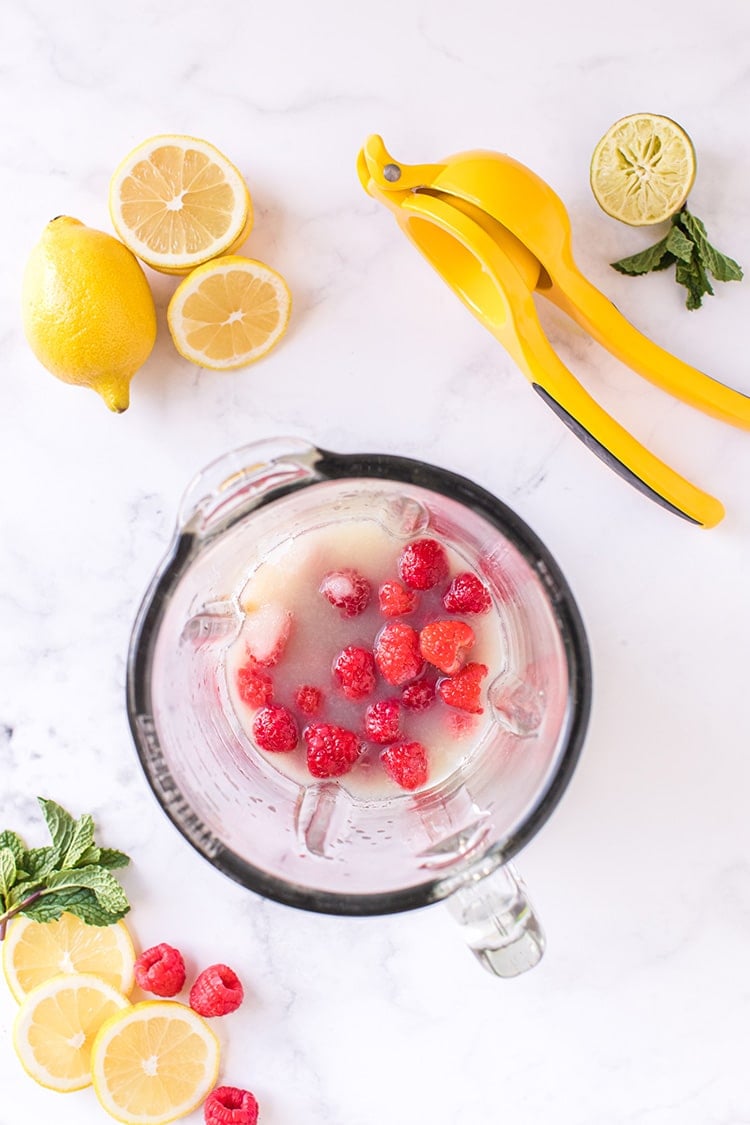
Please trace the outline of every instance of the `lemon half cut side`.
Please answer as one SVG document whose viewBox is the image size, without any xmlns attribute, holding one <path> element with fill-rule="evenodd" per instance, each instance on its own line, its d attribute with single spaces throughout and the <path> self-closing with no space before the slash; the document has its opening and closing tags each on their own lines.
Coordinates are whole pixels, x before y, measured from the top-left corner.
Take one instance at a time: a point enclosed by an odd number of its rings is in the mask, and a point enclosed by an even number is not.
<svg viewBox="0 0 750 1125">
<path fill-rule="evenodd" d="M 169 274 L 184 274 L 204 262 L 237 249 L 250 232 L 253 220 L 252 202 L 246 183 L 237 168 L 214 146 L 201 139 L 177 134 L 165 134 L 148 138 L 127 155 L 112 176 L 109 192 L 110 215 L 116 231 L 127 247 L 152 268 Z"/>
<path fill-rule="evenodd" d="M 93 1082 L 96 1094 L 104 1110 L 124 1125 L 162 1125 L 188 1114 L 201 1104 L 215 1084 L 218 1074 L 220 1052 L 218 1040 L 204 1019 L 187 1006 L 173 1001 L 144 1001 L 116 1014 L 102 1026 L 95 1039 L 91 1054 Z"/>
<path fill-rule="evenodd" d="M 128 999 L 101 979 L 91 974 L 64 974 L 50 979 L 31 990 L 20 1006 L 13 1029 L 14 1048 L 24 1069 L 40 1085 L 59 1092 L 70 1092 L 91 1085 L 91 1051 L 94 1038 L 102 1025 L 116 1013 L 130 1007 Z"/>
<path fill-rule="evenodd" d="M 633 226 L 652 225 L 668 219 L 683 206 L 694 183 L 696 171 L 696 157 L 693 144 L 685 130 L 669 117 L 648 113 L 637 113 L 622 118 L 612 125 L 597 144 L 591 159 L 590 180 L 593 193 L 600 207 L 611 216 Z"/>
<path fill-rule="evenodd" d="M 282 276 L 261 262 L 229 254 L 199 267 L 180 283 L 168 305 L 168 325 L 176 348 L 183 357 L 201 366 L 215 370 L 230 370 L 250 364 L 268 353 L 285 334 L 291 310 L 291 294 Z"/>
</svg>

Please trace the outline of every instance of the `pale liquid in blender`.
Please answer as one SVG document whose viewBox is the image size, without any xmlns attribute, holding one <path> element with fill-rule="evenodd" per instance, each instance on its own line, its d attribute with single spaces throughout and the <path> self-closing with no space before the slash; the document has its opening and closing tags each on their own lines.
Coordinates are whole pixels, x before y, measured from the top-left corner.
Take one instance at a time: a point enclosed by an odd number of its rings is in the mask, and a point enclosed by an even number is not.
<svg viewBox="0 0 750 1125">
<path fill-rule="evenodd" d="M 430 590 L 416 592 L 417 608 L 409 614 L 388 618 L 379 610 L 378 590 L 387 580 L 401 583 L 396 564 L 405 542 L 392 536 L 376 520 L 351 519 L 307 530 L 278 544 L 251 572 L 237 595 L 245 623 L 224 656 L 228 698 L 246 742 L 246 752 L 260 755 L 275 768 L 303 786 L 319 782 L 308 771 L 302 730 L 309 721 L 331 723 L 355 732 L 362 740 L 364 750 L 352 770 L 335 780 L 355 798 L 366 801 L 386 800 L 405 791 L 389 778 L 379 760 L 383 746 L 366 740 L 363 723 L 366 706 L 379 700 L 400 699 L 403 688 L 389 684 L 378 674 L 374 691 L 365 700 L 347 700 L 333 676 L 331 667 L 342 648 L 353 645 L 372 651 L 378 632 L 390 621 L 403 621 L 417 631 L 435 619 L 465 621 L 475 633 L 475 643 L 465 659 L 488 666 L 480 697 L 483 714 L 473 714 L 448 706 L 438 696 L 426 710 L 417 712 L 402 708 L 402 741 L 418 741 L 426 748 L 430 763 L 426 789 L 443 781 L 478 747 L 493 724 L 486 691 L 503 666 L 505 648 L 503 622 L 495 604 L 484 614 L 449 614 L 440 601 L 454 575 L 474 570 L 457 552 L 444 545 L 449 567 L 448 576 Z M 244 703 L 237 690 L 237 672 L 249 659 L 244 629 L 256 609 L 271 605 L 291 612 L 291 629 L 281 658 L 275 666 L 261 669 L 273 679 L 273 701 L 293 710 L 300 729 L 300 744 L 290 752 L 266 752 L 253 743 L 252 724 L 257 710 Z M 318 591 L 328 572 L 352 568 L 368 580 L 372 591 L 368 607 L 358 616 L 347 618 Z M 320 712 L 312 716 L 303 715 L 295 705 L 295 691 L 302 685 L 313 685 L 324 693 Z M 439 680 L 444 674 L 426 663 L 420 677 Z"/>
</svg>

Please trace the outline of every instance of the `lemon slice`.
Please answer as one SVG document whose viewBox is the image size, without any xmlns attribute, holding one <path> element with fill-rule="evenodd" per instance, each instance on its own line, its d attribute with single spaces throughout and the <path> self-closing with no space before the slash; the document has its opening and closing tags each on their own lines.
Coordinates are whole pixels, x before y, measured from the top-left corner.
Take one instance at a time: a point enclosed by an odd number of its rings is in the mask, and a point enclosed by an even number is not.
<svg viewBox="0 0 750 1125">
<path fill-rule="evenodd" d="M 186 1006 L 174 1001 L 145 1001 L 113 1016 L 97 1033 L 91 1054 L 93 1083 L 101 1105 L 114 1118 L 129 1125 L 163 1125 L 189 1113 L 203 1101 L 216 1082 L 220 1054 L 218 1040 L 203 1018 Z"/>
<path fill-rule="evenodd" d="M 285 333 L 291 310 L 291 295 L 284 279 L 275 271 L 258 261 L 236 256 L 226 256 L 199 267 L 180 283 L 169 302 L 168 324 L 176 348 L 183 357 L 201 366 L 216 370 L 234 369 L 252 363 L 270 351 Z"/>
<path fill-rule="evenodd" d="M 101 979 L 91 974 L 58 975 L 37 986 L 24 999 L 16 1016 L 13 1035 L 16 1052 L 25 1071 L 41 1085 L 60 1092 L 66 1092 L 81 1089 L 91 1084 L 90 1060 L 92 1043 L 101 1026 L 118 1011 L 130 1007 L 128 999 Z"/>
<path fill-rule="evenodd" d="M 130 935 L 123 922 L 101 927 L 88 925 L 73 915 L 65 912 L 58 921 L 42 923 L 20 916 L 12 921 L 2 947 L 2 962 L 5 978 L 15 999 L 20 1002 L 34 987 L 59 974 L 87 973 L 96 975 L 126 996 L 133 989 L 135 953 Z"/>
<path fill-rule="evenodd" d="M 124 244 L 151 267 L 165 273 L 182 274 L 215 257 L 233 251 L 245 240 L 252 226 L 253 212 L 250 194 L 240 173 L 220 151 L 206 141 L 183 135 L 160 135 L 148 139 L 134 149 L 119 165 L 110 181 L 109 204 L 113 225 Z"/>
<path fill-rule="evenodd" d="M 668 117 L 645 113 L 628 115 L 614 123 L 597 144 L 592 157 L 590 171 L 591 188 L 597 201 L 606 214 L 634 226 L 650 225 L 666 220 L 678 211 L 685 202 L 694 182 L 696 170 L 696 158 L 693 144 L 684 129 Z"/>
</svg>

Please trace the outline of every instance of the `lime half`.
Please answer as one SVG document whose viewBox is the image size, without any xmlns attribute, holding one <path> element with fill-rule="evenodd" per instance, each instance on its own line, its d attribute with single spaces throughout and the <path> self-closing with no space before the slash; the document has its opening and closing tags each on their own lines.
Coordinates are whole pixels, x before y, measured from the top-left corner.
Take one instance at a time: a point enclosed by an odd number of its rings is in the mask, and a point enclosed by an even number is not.
<svg viewBox="0 0 750 1125">
<path fill-rule="evenodd" d="M 685 202 L 695 179 L 696 157 L 692 142 L 682 127 L 668 117 L 646 113 L 639 113 L 624 117 L 613 124 L 597 144 L 591 160 L 590 177 L 592 190 L 598 203 L 607 214 L 630 225 L 637 226 L 656 224 L 669 218 L 679 210 Z"/>
</svg>

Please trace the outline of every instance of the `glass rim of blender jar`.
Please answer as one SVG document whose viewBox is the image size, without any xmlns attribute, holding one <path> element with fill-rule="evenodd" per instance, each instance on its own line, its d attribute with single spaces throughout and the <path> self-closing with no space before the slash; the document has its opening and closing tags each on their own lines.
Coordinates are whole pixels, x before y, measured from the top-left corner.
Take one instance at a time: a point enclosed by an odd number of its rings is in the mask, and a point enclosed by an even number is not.
<svg viewBox="0 0 750 1125">
<path fill-rule="evenodd" d="M 251 891 L 283 904 L 323 914 L 367 916 L 401 912 L 426 906 L 450 896 L 462 874 L 490 860 L 491 869 L 510 861 L 536 834 L 555 809 L 573 776 L 585 738 L 591 708 L 592 678 L 590 649 L 580 611 L 567 581 L 551 552 L 520 516 L 495 495 L 465 476 L 417 459 L 388 454 L 339 454 L 312 446 L 314 477 L 280 486 L 256 498 L 251 508 L 244 507 L 221 528 L 226 532 L 261 507 L 312 485 L 336 480 L 377 479 L 405 483 L 437 493 L 471 509 L 512 543 L 541 581 L 554 614 L 566 660 L 568 687 L 565 717 L 559 738 L 565 739 L 553 775 L 523 819 L 508 836 L 490 846 L 460 872 L 436 872 L 434 877 L 401 889 L 371 893 L 333 892 L 289 881 L 256 866 L 230 849 L 202 822 L 174 780 L 166 791 L 163 785 L 164 772 L 172 773 L 160 747 L 153 720 L 150 676 L 155 645 L 170 593 L 195 554 L 194 535 L 179 527 L 141 603 L 131 635 L 127 665 L 126 702 L 129 725 L 141 766 L 157 803 L 188 843 L 218 871 Z"/>
</svg>

